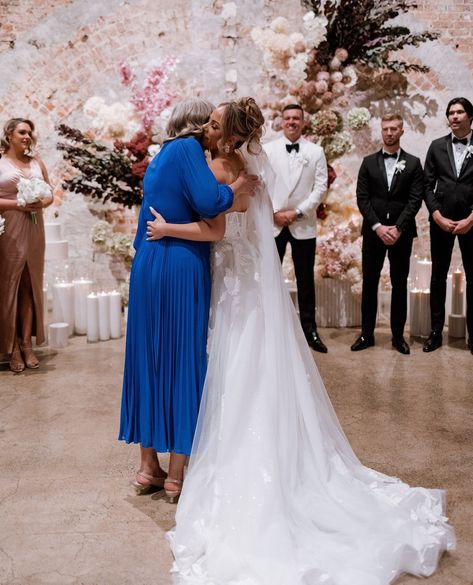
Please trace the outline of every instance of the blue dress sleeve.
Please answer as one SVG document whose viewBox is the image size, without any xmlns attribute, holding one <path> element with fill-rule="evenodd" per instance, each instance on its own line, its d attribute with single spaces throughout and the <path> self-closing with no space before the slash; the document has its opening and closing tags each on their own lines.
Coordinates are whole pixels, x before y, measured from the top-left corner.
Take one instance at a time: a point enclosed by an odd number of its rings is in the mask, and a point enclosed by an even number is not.
<svg viewBox="0 0 473 585">
<path fill-rule="evenodd" d="M 180 140 L 179 156 L 181 165 L 181 177 L 184 188 L 184 194 L 190 205 L 202 218 L 212 218 L 232 207 L 234 194 L 228 185 L 218 184 L 207 164 L 202 148 L 197 140 L 193 138 L 188 138 Z"/>
</svg>

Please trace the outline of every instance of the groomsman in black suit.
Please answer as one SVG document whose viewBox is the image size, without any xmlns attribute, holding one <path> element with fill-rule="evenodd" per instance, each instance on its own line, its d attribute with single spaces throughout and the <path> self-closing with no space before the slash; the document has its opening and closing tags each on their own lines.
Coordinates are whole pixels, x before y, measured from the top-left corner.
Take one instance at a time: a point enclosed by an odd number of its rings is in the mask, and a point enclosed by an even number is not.
<svg viewBox="0 0 473 585">
<path fill-rule="evenodd" d="M 359 172 L 357 186 L 357 203 L 363 218 L 362 233 L 363 237 L 362 252 L 363 285 L 362 290 L 362 332 L 351 347 L 351 351 L 360 351 L 374 345 L 374 331 L 376 323 L 378 290 L 379 281 L 386 254 L 389 258 L 392 289 L 391 304 L 391 316 L 392 346 L 402 354 L 410 354 L 410 348 L 403 336 L 407 313 L 407 283 L 413 239 L 417 235 L 416 230 L 415 217 L 422 203 L 424 191 L 424 179 L 420 159 L 400 149 L 400 139 L 403 133 L 403 120 L 399 114 L 384 115 L 381 122 L 381 134 L 384 148 L 377 152 L 364 158 Z"/>
<path fill-rule="evenodd" d="M 446 284 L 455 238 L 458 237 L 467 286 L 467 301 L 466 318 L 469 335 L 468 346 L 473 355 L 473 163 L 473 146 L 471 126 L 473 118 L 473 104 L 463 96 L 450 100 L 446 110 L 446 114 L 451 133 L 432 142 L 427 154 L 425 166 L 426 187 L 425 200 L 430 213 L 431 256 L 432 261 L 431 292 L 431 332 L 422 349 L 426 352 L 433 351 L 442 345 L 442 334 L 445 318 Z"/>
</svg>

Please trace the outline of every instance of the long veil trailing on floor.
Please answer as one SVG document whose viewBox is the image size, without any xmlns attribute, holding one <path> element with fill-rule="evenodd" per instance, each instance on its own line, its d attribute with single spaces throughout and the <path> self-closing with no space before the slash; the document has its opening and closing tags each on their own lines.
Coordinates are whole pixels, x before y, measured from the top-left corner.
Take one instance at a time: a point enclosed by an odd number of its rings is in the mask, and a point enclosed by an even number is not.
<svg viewBox="0 0 473 585">
<path fill-rule="evenodd" d="M 272 231 L 272 210 L 267 189 L 277 188 L 265 155 L 246 156 L 249 171 L 263 176 L 266 186 L 252 200 L 247 214 L 229 214 L 225 239 L 213 247 L 213 284 L 209 341 L 209 364 L 192 456 L 176 515 L 176 528 L 168 534 L 175 560 L 173 569 L 176 583 L 190 585 L 387 585 L 403 572 L 429 576 L 435 569 L 441 552 L 455 547 L 454 533 L 444 516 L 443 491 L 413 487 L 363 466 L 353 452 L 341 428 L 304 337 L 294 308 L 284 285 Z"/>
</svg>

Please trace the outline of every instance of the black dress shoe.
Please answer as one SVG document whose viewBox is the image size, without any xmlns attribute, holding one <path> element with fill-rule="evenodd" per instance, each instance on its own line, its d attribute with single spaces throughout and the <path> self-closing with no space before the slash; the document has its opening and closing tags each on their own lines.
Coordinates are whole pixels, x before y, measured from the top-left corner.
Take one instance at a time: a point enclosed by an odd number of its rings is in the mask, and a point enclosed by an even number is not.
<svg viewBox="0 0 473 585">
<path fill-rule="evenodd" d="M 368 348 L 374 346 L 375 342 L 374 340 L 374 336 L 370 336 L 361 334 L 362 335 L 357 338 L 355 342 L 351 345 L 351 351 L 360 351 Z"/>
<path fill-rule="evenodd" d="M 442 333 L 437 331 L 432 331 L 424 344 L 423 349 L 424 352 L 431 352 L 437 349 L 442 346 Z"/>
<path fill-rule="evenodd" d="M 410 354 L 410 347 L 402 336 L 400 337 L 393 337 L 392 340 L 392 347 L 396 349 L 399 353 L 406 355 Z"/>
<path fill-rule="evenodd" d="M 328 349 L 321 339 L 316 330 L 314 330 L 308 333 L 305 333 L 306 338 L 309 345 L 313 350 L 322 353 L 327 353 Z"/>
</svg>

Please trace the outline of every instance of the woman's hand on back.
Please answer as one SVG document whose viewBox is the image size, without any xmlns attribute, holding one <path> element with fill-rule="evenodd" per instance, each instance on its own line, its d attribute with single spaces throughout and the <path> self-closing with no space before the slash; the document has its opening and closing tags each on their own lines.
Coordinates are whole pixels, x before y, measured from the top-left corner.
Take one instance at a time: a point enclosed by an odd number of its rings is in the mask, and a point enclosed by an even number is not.
<svg viewBox="0 0 473 585">
<path fill-rule="evenodd" d="M 167 224 L 165 220 L 154 208 L 150 206 L 150 210 L 155 219 L 152 221 L 147 221 L 147 240 L 150 241 L 157 240 L 161 239 L 166 236 L 166 228 Z"/>
</svg>

